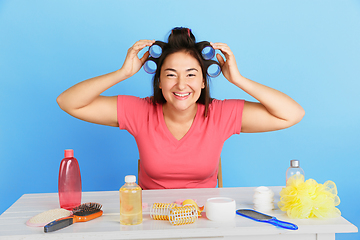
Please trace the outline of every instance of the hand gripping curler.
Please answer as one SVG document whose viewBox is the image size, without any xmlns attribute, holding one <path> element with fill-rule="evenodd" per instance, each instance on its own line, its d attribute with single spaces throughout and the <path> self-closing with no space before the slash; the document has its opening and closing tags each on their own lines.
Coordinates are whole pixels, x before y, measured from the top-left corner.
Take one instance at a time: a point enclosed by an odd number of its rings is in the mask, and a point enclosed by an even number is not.
<svg viewBox="0 0 360 240">
<path fill-rule="evenodd" d="M 156 59 L 160 57 L 162 53 L 162 50 L 166 43 L 159 41 L 155 41 L 155 43 L 150 46 L 149 51 L 150 56 L 145 62 L 143 67 L 146 72 L 150 74 L 154 74 L 156 72 L 157 66 L 157 61 Z"/>
<path fill-rule="evenodd" d="M 221 72 L 221 68 L 218 62 L 210 59 L 213 59 L 215 55 L 215 49 L 211 46 L 210 42 L 207 41 L 204 41 L 196 43 L 197 50 L 200 52 L 204 60 L 205 67 L 207 68 L 207 75 L 213 78 L 219 76 Z"/>
</svg>

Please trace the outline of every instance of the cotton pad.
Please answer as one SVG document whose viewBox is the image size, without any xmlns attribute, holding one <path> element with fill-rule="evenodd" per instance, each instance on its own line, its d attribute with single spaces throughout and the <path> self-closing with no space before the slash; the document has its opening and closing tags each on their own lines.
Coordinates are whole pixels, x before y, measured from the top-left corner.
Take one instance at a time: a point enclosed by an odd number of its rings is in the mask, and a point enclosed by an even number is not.
<svg viewBox="0 0 360 240">
<path fill-rule="evenodd" d="M 43 227 L 47 224 L 51 222 L 60 218 L 66 217 L 70 216 L 72 212 L 65 209 L 60 208 L 58 209 L 54 209 L 43 212 L 29 219 L 26 223 L 26 225 L 33 227 Z"/>
</svg>

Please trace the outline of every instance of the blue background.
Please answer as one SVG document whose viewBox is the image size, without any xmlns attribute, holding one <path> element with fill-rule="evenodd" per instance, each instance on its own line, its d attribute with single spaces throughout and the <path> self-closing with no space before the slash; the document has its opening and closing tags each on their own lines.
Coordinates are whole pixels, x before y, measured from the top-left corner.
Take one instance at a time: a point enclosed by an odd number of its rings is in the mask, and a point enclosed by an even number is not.
<svg viewBox="0 0 360 240">
<path fill-rule="evenodd" d="M 63 1 L 32 1 L 2 0 L 0 6 L 0 214 L 4 211 L 24 193 L 57 192 L 58 172 L 64 149 L 73 148 L 81 167 L 83 191 L 106 190 L 118 190 L 123 183 L 125 175 L 137 173 L 137 163 L 138 155 L 136 143 L 129 133 L 110 127 L 83 122 L 68 115 L 57 106 L 56 97 L 64 90 L 80 81 L 116 70 L 122 66 L 128 48 L 139 39 L 165 40 L 171 28 L 178 26 L 190 27 L 199 41 L 226 42 L 235 54 L 240 71 L 244 76 L 284 92 L 300 103 L 307 112 L 301 123 L 288 129 L 270 133 L 242 134 L 231 137 L 225 144 L 222 153 L 224 187 L 247 186 L 264 186 L 284 185 L 285 173 L 291 159 L 299 159 L 307 177 L 322 183 L 330 179 L 336 183 L 341 201 L 339 207 L 343 216 L 356 225 L 360 227 L 359 186 L 359 151 L 358 142 L 360 115 L 359 107 L 360 45 L 360 1 L 311 0 L 237 1 L 167 1 L 163 0 L 145 1 Z M 142 70 L 131 78 L 106 91 L 106 95 L 128 94 L 143 97 L 151 95 L 151 77 Z M 252 98 L 230 83 L 222 75 L 211 82 L 212 98 L 243 98 L 251 102 Z M 338 239 L 359 239 L 360 234 L 337 234 Z"/>
</svg>

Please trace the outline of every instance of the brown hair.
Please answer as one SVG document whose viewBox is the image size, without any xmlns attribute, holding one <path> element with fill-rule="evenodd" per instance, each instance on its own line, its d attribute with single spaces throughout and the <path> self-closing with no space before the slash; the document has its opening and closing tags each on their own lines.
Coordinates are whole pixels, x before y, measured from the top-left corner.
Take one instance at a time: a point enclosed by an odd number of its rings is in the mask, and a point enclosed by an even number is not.
<svg viewBox="0 0 360 240">
<path fill-rule="evenodd" d="M 210 96 L 209 79 L 206 72 L 207 70 L 204 63 L 201 53 L 195 44 L 196 44 L 195 36 L 194 36 L 189 28 L 173 28 L 168 38 L 168 43 L 164 44 L 162 48 L 162 52 L 161 56 L 157 60 L 157 68 L 153 80 L 153 103 L 155 104 L 159 103 L 162 104 L 166 103 L 166 101 L 159 86 L 160 80 L 160 76 L 161 68 L 167 56 L 174 53 L 183 51 L 189 54 L 197 60 L 201 66 L 204 83 L 205 87 L 201 91 L 200 97 L 196 102 L 205 105 L 205 117 L 207 116 L 208 108 L 212 100 Z"/>
</svg>

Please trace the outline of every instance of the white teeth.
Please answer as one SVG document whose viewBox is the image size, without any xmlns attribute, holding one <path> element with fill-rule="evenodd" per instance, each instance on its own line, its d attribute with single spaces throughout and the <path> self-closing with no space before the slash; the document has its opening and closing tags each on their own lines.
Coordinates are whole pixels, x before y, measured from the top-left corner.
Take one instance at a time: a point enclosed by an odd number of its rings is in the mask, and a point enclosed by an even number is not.
<svg viewBox="0 0 360 240">
<path fill-rule="evenodd" d="M 182 97 L 188 96 L 190 93 L 181 94 L 177 93 L 173 93 L 177 96 Z"/>
</svg>

